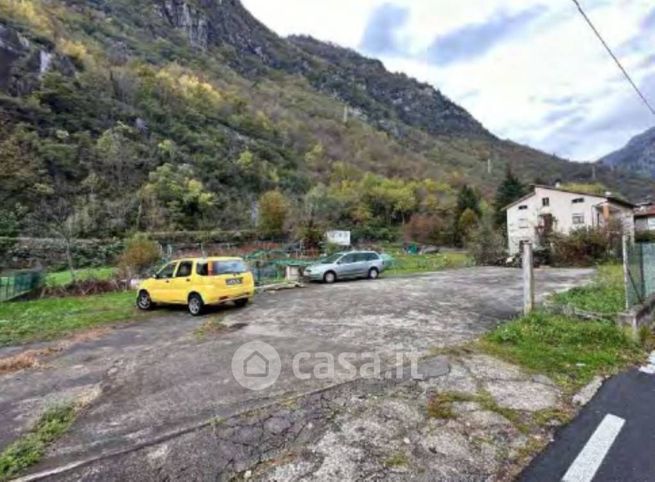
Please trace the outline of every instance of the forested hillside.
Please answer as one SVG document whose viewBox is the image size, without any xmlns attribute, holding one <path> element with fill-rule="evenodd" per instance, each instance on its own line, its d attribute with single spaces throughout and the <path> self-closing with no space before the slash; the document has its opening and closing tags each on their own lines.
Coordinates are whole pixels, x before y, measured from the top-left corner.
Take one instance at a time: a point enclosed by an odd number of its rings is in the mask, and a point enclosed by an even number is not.
<svg viewBox="0 0 655 482">
<path fill-rule="evenodd" d="M 590 180 L 592 166 L 571 163 L 495 137 L 469 114 L 435 89 L 402 75 L 388 73 L 381 63 L 345 49 L 304 37 L 281 39 L 256 20 L 235 0 L 14 0 L 0 5 L 0 235 L 44 234 L 44 226 L 63 225 L 80 237 L 122 236 L 131 231 L 246 229 L 254 227 L 262 199 L 292 214 L 286 217 L 289 231 L 307 223 L 356 228 L 368 232 L 404 223 L 414 216 L 429 217 L 436 226 L 449 226 L 461 187 L 470 183 L 488 200 L 510 165 L 523 181 Z M 598 168 L 598 180 L 632 199 L 652 190 L 653 182 Z"/>
</svg>

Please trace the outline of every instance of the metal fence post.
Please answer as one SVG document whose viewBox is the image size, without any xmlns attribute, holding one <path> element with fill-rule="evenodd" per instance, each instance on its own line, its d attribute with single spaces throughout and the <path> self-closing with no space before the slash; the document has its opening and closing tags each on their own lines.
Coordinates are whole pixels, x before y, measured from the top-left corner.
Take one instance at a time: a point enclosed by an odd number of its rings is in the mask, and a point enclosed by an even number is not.
<svg viewBox="0 0 655 482">
<path fill-rule="evenodd" d="M 523 254 L 522 258 L 523 276 L 524 308 L 524 314 L 529 315 L 534 310 L 535 300 L 534 273 L 533 250 L 533 246 L 531 242 L 525 242 L 523 245 Z"/>
<path fill-rule="evenodd" d="M 623 268 L 625 291 L 625 306 L 626 310 L 629 310 L 631 306 L 630 299 L 630 285 L 629 262 L 629 238 L 625 233 L 622 238 L 623 264 Z"/>
</svg>

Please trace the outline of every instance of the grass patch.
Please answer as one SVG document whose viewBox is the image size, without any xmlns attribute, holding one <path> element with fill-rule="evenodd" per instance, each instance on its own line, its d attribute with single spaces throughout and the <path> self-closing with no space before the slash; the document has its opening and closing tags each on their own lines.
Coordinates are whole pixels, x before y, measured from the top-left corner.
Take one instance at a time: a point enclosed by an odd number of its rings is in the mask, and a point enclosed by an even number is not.
<svg viewBox="0 0 655 482">
<path fill-rule="evenodd" d="M 483 338 L 478 345 L 487 353 L 533 371 L 546 374 L 562 386 L 574 389 L 587 383 L 596 375 L 609 375 L 642 360 L 645 355 L 643 348 L 629 338 L 627 334 L 613 323 L 604 321 L 582 321 L 561 315 L 554 315 L 543 312 L 537 312 L 501 326 Z"/>
<path fill-rule="evenodd" d="M 92 279 L 97 280 L 109 280 L 115 277 L 118 271 L 117 268 L 111 267 L 102 267 L 98 268 L 88 268 L 75 270 L 76 279 L 79 281 Z M 71 284 L 73 279 L 70 271 L 60 271 L 62 272 L 48 273 L 45 280 L 46 285 L 53 287 L 64 286 Z"/>
<path fill-rule="evenodd" d="M 484 337 L 479 343 L 482 349 L 489 354 L 519 365 L 536 372 L 546 374 L 566 389 L 574 390 L 587 383 L 596 375 L 610 375 L 643 360 L 646 354 L 645 344 L 653 337 L 643 334 L 641 344 L 632 340 L 625 331 L 609 320 L 583 321 L 577 318 L 540 311 L 507 323 Z M 605 265 L 600 267 L 594 283 L 590 285 L 573 289 L 566 293 L 554 295 L 553 299 L 555 303 L 569 305 L 582 310 L 599 314 L 600 318 L 622 311 L 625 301 L 622 267 L 617 265 Z"/>
<path fill-rule="evenodd" d="M 432 397 L 428 403 L 427 410 L 429 417 L 448 420 L 456 418 L 456 414 L 454 410 L 453 404 L 460 402 L 474 402 L 478 404 L 482 410 L 490 411 L 499 414 L 511 422 L 520 432 L 527 433 L 529 429 L 528 423 L 522 419 L 521 413 L 512 409 L 501 407 L 487 391 L 481 391 L 474 395 L 455 392 L 442 392 Z"/>
<path fill-rule="evenodd" d="M 405 467 L 409 465 L 409 459 L 407 455 L 403 452 L 397 452 L 386 459 L 384 463 L 385 467 L 391 468 L 398 467 Z"/>
<path fill-rule="evenodd" d="M 57 298 L 49 298 L 31 301 L 0 303 L 0 346 L 18 344 L 35 341 L 50 340 L 70 334 L 76 331 L 86 329 L 108 323 L 144 318 L 147 314 L 138 311 L 135 306 L 135 294 L 131 291 L 83 297 Z"/>
<path fill-rule="evenodd" d="M 616 314 L 625 310 L 625 292 L 623 276 L 623 268 L 619 265 L 603 265 L 598 268 L 598 272 L 594 283 L 588 286 L 574 288 L 567 292 L 554 295 L 551 300 L 558 304 L 571 306 L 578 309 L 599 314 L 612 315 Z"/>
<path fill-rule="evenodd" d="M 433 254 L 427 254 L 423 255 L 419 254 L 414 255 L 408 254 L 400 249 L 385 249 L 385 253 L 393 257 L 393 263 L 391 267 L 385 271 L 386 274 L 395 275 L 440 271 L 448 269 L 454 269 L 472 266 L 474 263 L 472 259 L 467 253 L 457 252 L 452 252 Z"/>
<path fill-rule="evenodd" d="M 11 444 L 0 454 L 0 481 L 4 481 L 14 477 L 22 471 L 40 461 L 43 456 L 48 445 L 52 443 L 69 429 L 75 418 L 75 409 L 73 405 L 67 405 L 51 408 L 44 413 L 29 433 Z"/>
<path fill-rule="evenodd" d="M 438 419 L 452 419 L 456 417 L 453 406 L 455 402 L 477 401 L 477 397 L 465 394 L 454 392 L 441 392 L 431 398 L 428 403 L 427 412 L 430 417 Z"/>
</svg>

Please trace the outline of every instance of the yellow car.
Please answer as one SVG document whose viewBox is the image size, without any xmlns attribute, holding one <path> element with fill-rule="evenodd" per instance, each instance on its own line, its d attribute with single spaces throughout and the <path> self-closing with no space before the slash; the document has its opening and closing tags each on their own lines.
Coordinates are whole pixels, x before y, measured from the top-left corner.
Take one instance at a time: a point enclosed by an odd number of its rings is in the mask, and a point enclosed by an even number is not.
<svg viewBox="0 0 655 482">
<path fill-rule="evenodd" d="M 239 307 L 245 306 L 254 295 L 255 288 L 253 276 L 247 264 L 241 258 L 214 257 L 210 258 L 183 259 L 170 262 L 158 271 L 153 277 L 142 282 L 138 288 L 137 303 L 138 308 L 142 310 L 150 310 L 158 304 L 168 304 L 187 305 L 190 315 L 197 316 L 202 314 L 204 307 L 208 305 L 218 305 L 232 301 Z"/>
</svg>

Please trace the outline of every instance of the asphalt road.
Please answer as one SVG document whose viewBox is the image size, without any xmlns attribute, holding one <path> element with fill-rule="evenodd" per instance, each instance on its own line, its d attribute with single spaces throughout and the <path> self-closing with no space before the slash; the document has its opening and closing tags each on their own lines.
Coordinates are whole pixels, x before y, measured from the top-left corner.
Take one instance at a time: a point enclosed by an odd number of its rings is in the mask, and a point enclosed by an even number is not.
<svg viewBox="0 0 655 482">
<path fill-rule="evenodd" d="M 553 443 L 524 471 L 519 480 L 523 482 L 565 481 L 570 482 L 640 482 L 655 481 L 655 376 L 635 369 L 614 377 L 607 381 L 592 400 L 570 424 L 559 430 Z"/>
<path fill-rule="evenodd" d="M 435 348 L 453 346 L 473 339 L 520 312 L 522 304 L 522 278 L 520 270 L 500 268 L 472 268 L 430 274 L 416 277 L 392 278 L 310 286 L 303 289 L 263 294 L 245 309 L 222 308 L 203 318 L 192 318 L 182 310 L 161 310 L 161 316 L 134 324 L 123 324 L 97 337 L 81 341 L 50 358 L 44 365 L 35 369 L 0 376 L 0 450 L 29 428 L 45 407 L 68 400 L 88 399 L 89 405 L 67 434 L 50 449 L 45 459 L 35 470 L 61 465 L 145 443 L 173 430 L 217 417 L 223 417 L 294 394 L 303 393 L 349 379 L 350 375 L 339 372 L 331 379 L 298 379 L 291 370 L 292 360 L 299 353 L 326 353 L 330 354 L 374 352 L 393 361 L 394 354 L 410 352 L 424 354 Z M 235 382 L 231 366 L 235 351 L 252 340 L 264 341 L 277 349 L 282 365 L 281 373 L 275 385 L 260 391 L 252 391 Z M 538 296 L 589 282 L 592 270 L 543 269 L 535 272 Z M 220 321 L 221 330 L 199 336 L 198 329 L 212 317 Z M 311 357 L 302 360 L 303 371 L 311 370 L 318 360 Z"/>
</svg>

